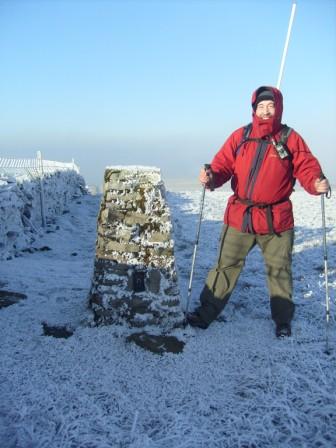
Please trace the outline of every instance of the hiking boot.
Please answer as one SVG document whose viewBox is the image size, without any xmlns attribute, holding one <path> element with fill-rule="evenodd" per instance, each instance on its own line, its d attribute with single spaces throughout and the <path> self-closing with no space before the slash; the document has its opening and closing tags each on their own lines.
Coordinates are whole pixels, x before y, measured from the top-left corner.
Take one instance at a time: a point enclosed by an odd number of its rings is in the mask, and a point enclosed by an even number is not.
<svg viewBox="0 0 336 448">
<path fill-rule="evenodd" d="M 281 338 L 290 337 L 291 335 L 291 327 L 289 323 L 283 323 L 281 324 L 277 324 L 276 329 L 276 337 Z"/>
<path fill-rule="evenodd" d="M 209 325 L 202 320 L 200 316 L 197 312 L 193 312 L 195 313 L 188 313 L 186 317 L 186 320 L 189 325 L 193 327 L 197 327 L 203 329 L 207 329 Z"/>
</svg>

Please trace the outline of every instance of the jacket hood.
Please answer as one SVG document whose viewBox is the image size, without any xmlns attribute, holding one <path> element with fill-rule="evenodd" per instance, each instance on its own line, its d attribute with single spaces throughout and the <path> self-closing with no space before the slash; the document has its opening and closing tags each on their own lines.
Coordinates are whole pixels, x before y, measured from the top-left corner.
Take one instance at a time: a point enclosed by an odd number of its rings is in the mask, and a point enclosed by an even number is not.
<svg viewBox="0 0 336 448">
<path fill-rule="evenodd" d="M 277 88 L 269 86 L 261 86 L 253 92 L 252 97 L 252 105 L 253 111 L 252 115 L 253 129 L 253 133 L 257 137 L 261 138 L 271 134 L 272 135 L 276 134 L 281 128 L 281 122 L 283 110 L 283 97 L 281 92 Z M 260 119 L 256 114 L 254 108 L 258 95 L 265 90 L 271 92 L 274 98 L 275 108 L 275 115 L 271 118 L 267 120 Z"/>
</svg>

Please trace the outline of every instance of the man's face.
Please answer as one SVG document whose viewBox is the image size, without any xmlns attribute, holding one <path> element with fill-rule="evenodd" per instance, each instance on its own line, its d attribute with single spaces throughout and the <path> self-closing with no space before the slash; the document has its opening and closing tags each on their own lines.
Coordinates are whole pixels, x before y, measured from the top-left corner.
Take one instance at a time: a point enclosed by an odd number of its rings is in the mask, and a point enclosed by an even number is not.
<svg viewBox="0 0 336 448">
<path fill-rule="evenodd" d="M 258 103 L 255 113 L 256 113 L 257 117 L 266 120 L 274 116 L 275 112 L 275 105 L 273 101 L 269 100 L 265 100 Z"/>
</svg>

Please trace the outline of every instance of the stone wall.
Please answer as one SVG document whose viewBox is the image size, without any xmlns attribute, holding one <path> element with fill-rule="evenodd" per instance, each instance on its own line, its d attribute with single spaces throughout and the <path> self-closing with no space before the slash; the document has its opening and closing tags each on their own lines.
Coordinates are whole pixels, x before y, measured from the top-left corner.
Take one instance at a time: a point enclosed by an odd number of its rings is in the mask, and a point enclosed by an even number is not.
<svg viewBox="0 0 336 448">
<path fill-rule="evenodd" d="M 149 325 L 170 328 L 178 327 L 183 322 L 183 315 L 180 305 L 180 298 L 174 259 L 174 242 L 171 236 L 172 227 L 169 209 L 165 199 L 165 191 L 159 169 L 150 167 L 110 167 L 105 170 L 104 183 L 104 190 L 98 220 L 95 268 L 89 300 L 97 322 L 102 324 L 117 323 L 126 323 L 135 327 L 142 327 Z"/>
<path fill-rule="evenodd" d="M 39 179 L 31 179 L 27 176 L 16 177 L 0 175 L 0 259 L 6 259 L 14 256 L 21 251 L 30 247 L 39 239 L 40 234 L 43 234 L 41 211 L 40 184 Z M 44 197 L 45 213 L 47 225 L 53 221 L 55 217 L 69 210 L 69 206 L 72 201 L 87 193 L 84 178 L 75 171 L 71 170 L 65 171 L 56 171 L 50 174 L 45 174 L 42 180 L 44 192 Z"/>
</svg>

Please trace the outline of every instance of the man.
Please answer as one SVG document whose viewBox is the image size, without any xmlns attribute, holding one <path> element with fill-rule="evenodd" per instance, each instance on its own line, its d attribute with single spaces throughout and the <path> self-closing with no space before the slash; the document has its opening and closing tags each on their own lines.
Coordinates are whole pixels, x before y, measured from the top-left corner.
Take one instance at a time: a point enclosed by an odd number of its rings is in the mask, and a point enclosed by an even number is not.
<svg viewBox="0 0 336 448">
<path fill-rule="evenodd" d="M 292 300 L 292 276 L 291 269 L 294 226 L 292 207 L 290 198 L 296 178 L 308 193 L 315 195 L 327 193 L 330 185 L 323 175 L 318 161 L 312 154 L 303 139 L 296 131 L 281 124 L 283 101 L 281 92 L 273 87 L 262 86 L 252 94 L 252 124 L 240 128 L 233 132 L 215 156 L 209 169 L 200 171 L 200 182 L 208 188 L 218 188 L 230 179 L 233 194 L 228 201 L 224 217 L 224 225 L 217 264 L 209 273 L 200 298 L 200 306 L 192 313 L 188 314 L 187 320 L 190 325 L 205 329 L 218 316 L 225 306 L 234 288 L 248 253 L 256 244 L 260 247 L 265 261 L 272 317 L 276 325 L 276 337 L 291 336 L 291 322 L 294 312 L 294 304 Z"/>
</svg>

